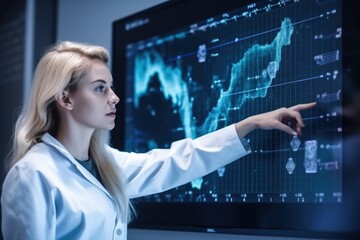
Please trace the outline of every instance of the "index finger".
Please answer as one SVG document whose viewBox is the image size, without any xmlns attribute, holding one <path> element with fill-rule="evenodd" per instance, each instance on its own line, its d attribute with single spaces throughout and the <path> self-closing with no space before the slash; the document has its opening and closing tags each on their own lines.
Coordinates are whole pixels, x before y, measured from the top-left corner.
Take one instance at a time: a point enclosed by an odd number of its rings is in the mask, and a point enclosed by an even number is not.
<svg viewBox="0 0 360 240">
<path fill-rule="evenodd" d="M 289 108 L 290 109 L 296 111 L 300 111 L 308 109 L 315 107 L 317 103 L 315 102 L 311 102 L 313 103 L 299 104 L 295 105 Z"/>
</svg>

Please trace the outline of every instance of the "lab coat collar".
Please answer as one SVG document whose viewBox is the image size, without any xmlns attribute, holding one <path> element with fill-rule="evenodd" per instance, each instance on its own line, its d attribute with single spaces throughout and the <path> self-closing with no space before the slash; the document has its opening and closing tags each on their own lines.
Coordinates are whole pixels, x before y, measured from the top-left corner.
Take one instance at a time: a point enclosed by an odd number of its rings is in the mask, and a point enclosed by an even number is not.
<svg viewBox="0 0 360 240">
<path fill-rule="evenodd" d="M 97 179 L 86 169 L 79 163 L 76 160 L 58 140 L 48 133 L 46 133 L 42 136 L 41 140 L 46 144 L 51 146 L 57 150 L 67 159 L 73 164 L 74 164 L 80 173 L 88 180 L 99 188 L 104 192 L 113 200 L 114 200 L 112 196 Z"/>
</svg>

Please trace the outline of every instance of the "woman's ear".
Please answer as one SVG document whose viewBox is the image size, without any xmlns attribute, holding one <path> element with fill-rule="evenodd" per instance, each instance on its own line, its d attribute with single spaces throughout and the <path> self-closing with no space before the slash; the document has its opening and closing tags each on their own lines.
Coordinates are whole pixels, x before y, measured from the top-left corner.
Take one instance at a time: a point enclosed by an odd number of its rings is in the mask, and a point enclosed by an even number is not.
<svg viewBox="0 0 360 240">
<path fill-rule="evenodd" d="M 71 101 L 70 100 L 69 95 L 69 91 L 65 90 L 55 95 L 55 98 L 58 104 L 62 107 L 66 109 L 71 111 L 73 109 L 73 105 Z"/>
</svg>

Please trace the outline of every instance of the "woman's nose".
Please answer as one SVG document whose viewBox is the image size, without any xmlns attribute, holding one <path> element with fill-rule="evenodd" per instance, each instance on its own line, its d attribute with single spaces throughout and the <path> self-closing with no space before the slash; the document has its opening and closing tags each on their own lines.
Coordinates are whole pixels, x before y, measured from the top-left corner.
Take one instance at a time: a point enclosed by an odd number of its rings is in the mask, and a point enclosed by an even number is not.
<svg viewBox="0 0 360 240">
<path fill-rule="evenodd" d="M 111 94 L 109 98 L 109 104 L 113 104 L 116 105 L 119 101 L 120 100 L 118 96 L 117 96 L 113 90 L 111 90 Z"/>
</svg>

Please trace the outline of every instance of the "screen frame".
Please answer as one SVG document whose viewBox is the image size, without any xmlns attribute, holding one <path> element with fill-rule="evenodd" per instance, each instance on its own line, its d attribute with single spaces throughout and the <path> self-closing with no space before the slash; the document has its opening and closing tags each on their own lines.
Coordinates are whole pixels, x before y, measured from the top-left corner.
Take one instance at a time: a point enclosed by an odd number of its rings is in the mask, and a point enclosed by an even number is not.
<svg viewBox="0 0 360 240">
<path fill-rule="evenodd" d="M 343 203 L 307 203 L 303 204 L 291 203 L 200 203 L 153 203 L 135 202 L 135 207 L 138 213 L 137 219 L 128 226 L 135 228 L 176 230 L 188 231 L 264 235 L 328 238 L 355 239 L 360 236 L 360 208 L 356 202 L 360 202 L 360 191 L 356 189 L 356 183 L 360 183 L 360 177 L 355 171 L 360 168 L 360 161 L 356 162 L 356 159 L 346 160 L 352 157 L 347 150 L 351 150 L 351 145 L 344 141 L 343 150 Z M 111 135 L 112 146 L 124 150 L 125 126 L 126 117 L 125 112 L 126 103 L 123 98 L 125 92 L 126 44 L 137 41 L 140 34 L 143 39 L 182 27 L 220 13 L 245 6 L 253 2 L 247 0 L 243 1 L 231 0 L 220 1 L 214 0 L 172 0 L 113 22 L 112 70 L 114 81 L 115 92 L 121 97 L 118 106 L 118 116 L 116 120 L 116 126 Z M 359 16 L 356 12 L 355 2 L 343 1 L 342 5 L 343 39 L 343 69 L 354 69 L 352 79 L 359 78 L 359 65 L 356 61 L 360 54 L 359 45 L 355 44 L 360 42 L 360 34 L 353 22 L 360 22 Z M 350 122 L 343 119 L 344 130 L 344 139 L 354 131 L 358 122 Z M 325 217 L 334 219 L 328 224 L 314 224 L 315 219 L 321 219 Z M 126 24 L 132 24 L 133 29 L 126 31 Z M 180 21 L 172 21 L 179 16 L 186 16 Z M 347 99 L 351 102 L 351 96 L 343 96 Z M 164 19 L 173 19 L 165 22 Z"/>
</svg>

